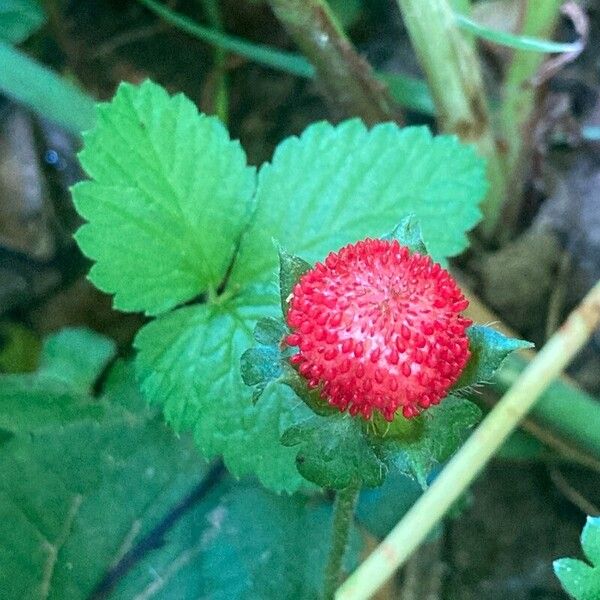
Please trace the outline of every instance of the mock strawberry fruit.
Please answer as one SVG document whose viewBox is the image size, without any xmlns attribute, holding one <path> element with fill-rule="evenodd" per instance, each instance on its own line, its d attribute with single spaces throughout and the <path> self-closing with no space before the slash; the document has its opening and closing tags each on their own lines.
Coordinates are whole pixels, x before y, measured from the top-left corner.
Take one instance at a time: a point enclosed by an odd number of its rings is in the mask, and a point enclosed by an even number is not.
<svg viewBox="0 0 600 600">
<path fill-rule="evenodd" d="M 352 415 L 360 414 L 367 419 L 377 410 L 390 422 L 400 408 L 407 419 L 443 399 L 464 368 L 470 355 L 466 328 L 472 323 L 461 315 L 468 303 L 452 276 L 429 257 L 410 252 L 396 241 L 366 239 L 329 254 L 323 263 L 318 263 L 303 275 L 293 289 L 287 320 L 292 332 L 286 339 L 288 345 L 298 347 L 299 351 L 291 359 L 311 387 L 319 387 L 323 397 L 342 411 L 348 410 Z"/>
</svg>

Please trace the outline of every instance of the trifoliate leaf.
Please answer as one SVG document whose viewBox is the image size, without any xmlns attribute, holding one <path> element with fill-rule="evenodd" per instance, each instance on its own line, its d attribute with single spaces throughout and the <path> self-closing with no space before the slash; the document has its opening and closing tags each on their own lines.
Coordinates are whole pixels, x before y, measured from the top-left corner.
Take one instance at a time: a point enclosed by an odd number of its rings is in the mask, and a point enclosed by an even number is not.
<svg viewBox="0 0 600 600">
<path fill-rule="evenodd" d="M 127 402 L 114 403 L 106 398 L 96 399 L 64 395 L 62 402 L 51 405 L 34 389 L 28 394 L 27 389 L 33 376 L 22 376 L 22 415 L 12 406 L 13 415 L 22 423 L 38 409 L 47 419 L 37 418 L 3 444 L 0 453 L 0 584 L 2 598 L 18 598 L 76 600 L 89 597 L 112 566 L 130 549 L 174 509 L 202 479 L 205 467 L 192 443 L 186 438 L 176 439 L 162 421 L 152 417 L 137 394 L 132 369 L 120 364 L 117 383 L 111 375 L 111 401 L 117 389 L 127 389 Z M 6 404 L 0 400 L 0 414 L 4 414 Z M 45 382 L 50 380 L 44 376 L 38 376 Z"/>
<path fill-rule="evenodd" d="M 383 445 L 386 454 L 385 460 L 391 464 L 401 472 L 415 478 L 423 488 L 427 486 L 427 479 L 433 468 L 447 460 L 460 446 L 468 436 L 471 430 L 481 418 L 481 411 L 474 403 L 462 398 L 447 396 L 439 405 L 431 407 L 422 413 L 419 418 L 422 422 L 422 429 L 417 436 L 411 435 L 404 438 L 383 438 Z"/>
<path fill-rule="evenodd" d="M 418 219 L 413 213 L 403 219 L 399 223 L 390 234 L 383 236 L 383 239 L 396 240 L 402 245 L 407 247 L 412 252 L 416 252 L 423 255 L 427 254 L 427 249 L 423 241 L 421 229 Z"/>
<path fill-rule="evenodd" d="M 261 399 L 253 406 L 250 391 L 243 383 L 240 373 L 240 357 L 253 343 L 252 329 L 255 322 L 270 313 L 276 305 L 276 295 L 269 289 L 254 289 L 252 295 L 243 295 L 223 304 L 207 304 L 181 308 L 144 326 L 137 335 L 135 345 L 139 351 L 136 362 L 144 396 L 152 403 L 161 406 L 167 420 L 177 431 L 192 430 L 201 452 L 207 458 L 222 454 L 229 470 L 236 475 L 257 474 L 264 486 L 277 491 L 295 491 L 303 482 L 295 467 L 293 450 L 283 447 L 279 440 L 281 433 L 298 418 L 302 418 L 304 408 L 283 385 L 267 389 Z"/>
<path fill-rule="evenodd" d="M 294 287 L 300 278 L 304 273 L 312 268 L 310 264 L 301 258 L 288 253 L 280 247 L 279 252 L 279 277 L 280 293 L 282 312 L 286 318 L 289 306 L 289 300 Z"/>
<path fill-rule="evenodd" d="M 112 600 L 126 600 L 145 597 L 143 592 L 156 590 L 156 598 L 190 600 L 201 598 L 213 600 L 279 600 L 283 599 L 314 600 L 321 596 L 331 528 L 331 504 L 315 504 L 314 498 L 277 496 L 247 482 L 227 491 L 226 485 L 219 486 L 217 498 L 192 508 L 167 535 L 165 547 L 151 553 L 136 565 L 111 596 Z M 344 564 L 348 572 L 357 565 L 361 544 L 360 536 L 354 530 Z"/>
<path fill-rule="evenodd" d="M 251 200 L 255 185 L 255 170 L 247 166 L 245 154 L 238 142 L 231 141 L 225 128 L 217 118 L 199 114 L 194 104 L 182 95 L 170 97 L 164 89 L 148 80 L 141 85 L 121 84 L 112 102 L 98 105 L 98 119 L 96 127 L 84 136 L 85 145 L 79 159 L 92 180 L 78 184 L 72 190 L 77 211 L 89 222 L 78 231 L 76 238 L 83 252 L 95 262 L 89 275 L 94 284 L 103 291 L 115 294 L 114 303 L 119 309 L 156 315 L 209 290 L 216 289 L 223 280 L 240 235 L 251 214 Z"/>
<path fill-rule="evenodd" d="M 471 356 L 457 383 L 452 387 L 455 391 L 479 383 L 489 383 L 508 355 L 517 350 L 533 347 L 535 345 L 527 341 L 508 337 L 491 328 L 484 326 L 472 326 L 467 331 Z"/>
<path fill-rule="evenodd" d="M 242 283 L 258 280 L 270 280 L 278 264 L 271 250 L 273 238 L 281 241 L 290 253 L 302 256 L 310 262 L 322 259 L 327 253 L 366 236 L 380 237 L 403 217 L 412 213 L 419 219 L 425 243 L 435 260 L 460 253 L 467 245 L 466 232 L 476 225 L 481 215 L 478 205 L 486 190 L 484 163 L 471 147 L 462 144 L 453 136 L 432 136 L 426 127 L 401 128 L 391 123 L 377 125 L 369 130 L 361 121 L 353 119 L 336 126 L 322 122 L 309 126 L 301 136 L 286 139 L 277 148 L 271 163 L 263 165 L 260 170 L 256 195 L 257 208 L 251 224 L 243 238 L 231 278 L 232 282 Z"/>
<path fill-rule="evenodd" d="M 282 436 L 282 443 L 286 446 L 297 447 L 296 463 L 299 471 L 305 478 L 322 487 L 336 489 L 344 489 L 350 487 L 375 487 L 382 483 L 387 472 L 387 467 L 381 458 L 381 449 L 364 434 L 360 418 L 354 418 L 345 412 L 325 417 L 315 415 L 305 421 L 291 427 Z"/>
<path fill-rule="evenodd" d="M 583 552 L 589 563 L 569 558 L 564 558 L 553 562 L 554 571 L 566 592 L 576 600 L 597 600 L 600 596 L 600 517 L 593 517 L 589 516 L 582 533 L 581 540 Z"/>
<path fill-rule="evenodd" d="M 44 12 L 40 3 L 36 0 L 3 0 L 0 3 L 0 40 L 6 41 L 15 44 L 19 44 L 25 40 L 43 25 L 46 19 Z"/>
</svg>

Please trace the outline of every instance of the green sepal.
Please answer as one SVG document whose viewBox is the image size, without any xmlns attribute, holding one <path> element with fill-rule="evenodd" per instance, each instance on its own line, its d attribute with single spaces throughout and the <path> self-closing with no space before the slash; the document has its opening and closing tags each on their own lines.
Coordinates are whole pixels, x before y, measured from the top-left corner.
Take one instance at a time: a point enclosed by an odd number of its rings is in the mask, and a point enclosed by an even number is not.
<svg viewBox="0 0 600 600">
<path fill-rule="evenodd" d="M 378 415 L 366 421 L 360 417 L 354 417 L 330 407 L 335 413 L 328 416 L 315 416 L 286 430 L 281 439 L 285 446 L 299 446 L 296 462 L 300 475 L 322 487 L 341 489 L 350 485 L 360 485 L 364 487 L 375 487 L 382 484 L 388 470 L 393 469 L 416 480 L 423 488 L 427 488 L 427 480 L 434 468 L 449 459 L 467 437 L 470 431 L 481 418 L 481 411 L 476 405 L 463 398 L 448 396 L 440 405 L 432 407 L 416 418 L 406 419 L 399 415 L 389 424 Z"/>
<path fill-rule="evenodd" d="M 375 412 L 368 423 L 367 430 L 372 432 L 377 437 L 388 439 L 399 439 L 406 440 L 417 439 L 423 430 L 423 420 L 421 415 L 410 419 L 405 418 L 400 412 L 396 414 L 391 422 L 385 420 L 380 413 Z"/>
<path fill-rule="evenodd" d="M 510 338 L 487 326 L 473 325 L 466 330 L 469 338 L 469 348 L 471 356 L 459 379 L 453 387 L 452 391 L 460 390 L 476 384 L 489 383 L 508 355 L 515 351 L 532 347 L 535 345 L 525 340 Z"/>
<path fill-rule="evenodd" d="M 423 240 L 420 224 L 416 215 L 410 214 L 401 220 L 391 233 L 383 236 L 383 239 L 390 240 L 397 240 L 402 246 L 406 246 L 411 252 L 415 252 L 424 255 L 428 254 L 426 246 Z"/>
<path fill-rule="evenodd" d="M 329 404 L 326 400 L 322 398 L 321 393 L 319 388 L 310 388 L 307 384 L 306 380 L 288 363 L 286 363 L 283 374 L 279 382 L 290 387 L 301 400 L 316 414 L 322 416 L 327 416 L 339 413 L 339 409 Z"/>
<path fill-rule="evenodd" d="M 243 382 L 248 386 L 253 387 L 252 401 L 255 405 L 269 384 L 278 380 L 284 375 L 285 357 L 281 349 L 282 339 L 288 331 L 281 320 L 270 317 L 259 319 L 252 334 L 258 345 L 245 350 L 240 359 L 240 371 Z"/>
<path fill-rule="evenodd" d="M 279 277 L 281 306 L 284 317 L 287 317 L 289 305 L 289 299 L 292 293 L 294 287 L 300 278 L 304 273 L 312 268 L 310 264 L 301 258 L 297 256 L 290 254 L 283 248 L 279 246 L 278 250 L 279 256 Z"/>
<path fill-rule="evenodd" d="M 553 564 L 554 571 L 566 592 L 576 600 L 597 600 L 600 596 L 600 517 L 588 517 L 581 536 L 581 543 L 584 554 L 590 564 L 577 559 L 567 558 L 557 559 Z"/>
<path fill-rule="evenodd" d="M 264 318 L 258 321 L 254 331 L 254 337 L 258 345 L 248 349 L 244 352 L 240 360 L 241 374 L 243 380 L 246 385 L 253 387 L 253 403 L 257 402 L 270 383 L 279 383 L 290 387 L 316 414 L 327 415 L 339 412 L 336 408 L 330 406 L 320 395 L 319 390 L 309 388 L 306 381 L 289 362 L 289 357 L 294 352 L 290 349 L 282 348 L 282 340 L 288 330 L 280 319 Z"/>
<path fill-rule="evenodd" d="M 284 337 L 288 332 L 288 330 L 281 320 L 271 317 L 266 317 L 257 321 L 253 334 L 254 338 L 259 344 L 266 345 L 273 345 L 278 346 Z"/>
<path fill-rule="evenodd" d="M 278 379 L 282 375 L 281 355 L 277 348 L 270 346 L 257 346 L 249 349 L 245 351 L 241 358 L 241 375 L 245 384 L 249 386 L 265 386 L 270 381 Z"/>
<path fill-rule="evenodd" d="M 301 475 L 310 481 L 322 487 L 334 489 L 344 489 L 352 486 L 363 487 L 377 487 L 383 483 L 388 468 L 383 460 L 381 447 L 378 443 L 366 435 L 359 418 L 351 417 L 348 413 L 339 413 L 325 418 L 317 415 L 286 430 L 281 439 L 283 445 L 291 447 L 298 446 L 296 465 Z"/>
<path fill-rule="evenodd" d="M 396 436 L 387 435 L 382 440 L 386 462 L 393 465 L 398 471 L 415 479 L 423 488 L 427 488 L 427 480 L 433 469 L 449 459 L 467 438 L 471 430 L 481 420 L 481 410 L 473 403 L 463 398 L 448 395 L 439 405 L 428 408 L 417 419 L 420 430 L 416 435 Z"/>
</svg>

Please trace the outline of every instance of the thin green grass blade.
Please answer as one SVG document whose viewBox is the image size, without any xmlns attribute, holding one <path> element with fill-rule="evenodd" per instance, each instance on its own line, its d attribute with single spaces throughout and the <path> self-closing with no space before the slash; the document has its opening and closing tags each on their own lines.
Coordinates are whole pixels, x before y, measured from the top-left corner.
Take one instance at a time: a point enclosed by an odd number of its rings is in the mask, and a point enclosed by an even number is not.
<svg viewBox="0 0 600 600">
<path fill-rule="evenodd" d="M 268 45 L 254 43 L 199 24 L 185 16 L 170 9 L 154 0 L 138 0 L 142 5 L 167 22 L 176 27 L 205 42 L 245 57 L 264 66 L 305 78 L 314 78 L 315 70 L 311 63 L 301 55 L 280 50 Z M 402 75 L 389 73 L 377 73 L 377 77 L 387 84 L 394 99 L 401 105 L 407 108 L 424 114 L 431 115 L 435 113 L 434 106 L 426 84 L 423 80 Z"/>
<path fill-rule="evenodd" d="M 176 27 L 208 43 L 243 56 L 266 66 L 302 77 L 309 78 L 314 77 L 314 68 L 309 62 L 299 55 L 275 49 L 267 45 L 253 43 L 201 25 L 186 17 L 160 4 L 154 0 L 137 0 L 143 5 L 162 19 Z"/>
<path fill-rule="evenodd" d="M 533 37 L 516 35 L 483 26 L 468 18 L 462 15 L 456 14 L 456 21 L 460 28 L 476 36 L 491 42 L 516 49 L 544 53 L 558 53 L 575 52 L 581 50 L 581 41 L 566 43 L 556 42 Z"/>
<path fill-rule="evenodd" d="M 6 43 L 0 42 L 0 91 L 10 97 L 24 104 L 43 117 L 55 122 L 76 134 L 91 128 L 95 122 L 95 101 L 71 83 L 57 74 Z"/>
</svg>

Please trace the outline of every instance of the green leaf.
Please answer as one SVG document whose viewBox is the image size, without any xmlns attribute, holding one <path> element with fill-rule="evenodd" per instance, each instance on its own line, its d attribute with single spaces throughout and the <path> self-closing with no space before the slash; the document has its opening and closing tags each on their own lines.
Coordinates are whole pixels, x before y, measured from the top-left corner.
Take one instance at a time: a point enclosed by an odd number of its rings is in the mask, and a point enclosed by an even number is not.
<svg viewBox="0 0 600 600">
<path fill-rule="evenodd" d="M 315 415 L 305 421 L 291 427 L 283 434 L 281 442 L 286 446 L 297 447 L 296 463 L 299 471 L 305 478 L 322 487 L 336 489 L 344 489 L 350 487 L 375 487 L 382 483 L 387 472 L 387 467 L 381 457 L 381 449 L 364 434 L 360 418 L 354 418 L 345 412 L 326 417 Z"/>
<path fill-rule="evenodd" d="M 390 234 L 383 236 L 384 239 L 397 240 L 401 245 L 405 246 L 412 252 L 416 252 L 423 255 L 428 254 L 427 249 L 423 241 L 421 229 L 418 219 L 415 215 L 410 215 L 401 220 L 401 221 Z"/>
<path fill-rule="evenodd" d="M 0 92 L 27 106 L 43 118 L 53 121 L 76 135 L 93 126 L 96 120 L 94 100 L 75 86 L 72 82 L 34 60 L 24 53 L 6 43 L 0 42 Z"/>
<path fill-rule="evenodd" d="M 582 548 L 587 559 L 593 564 L 600 567 L 600 517 L 590 517 L 587 518 L 586 524 L 583 529 L 581 538 Z"/>
<path fill-rule="evenodd" d="M 12 432 L 32 432 L 41 427 L 49 427 L 68 423 L 74 418 L 97 418 L 103 412 L 99 404 L 90 402 L 88 396 L 95 382 L 110 360 L 114 357 L 116 350 L 115 344 L 112 340 L 86 329 L 75 328 L 63 330 L 49 336 L 44 340 L 37 371 L 20 375 L 8 375 L 0 378 L 0 427 Z"/>
<path fill-rule="evenodd" d="M 358 522 L 365 527 L 374 535 L 379 538 L 385 537 L 407 512 L 422 493 L 422 489 L 414 479 L 392 469 L 388 474 L 384 483 L 379 487 L 362 491 L 357 505 L 356 516 Z"/>
<path fill-rule="evenodd" d="M 564 589 L 576 600 L 597 600 L 600 596 L 600 517 L 593 517 L 589 516 L 582 533 L 581 540 L 583 551 L 590 564 L 575 559 L 565 558 L 554 561 L 553 565 L 554 571 Z"/>
<path fill-rule="evenodd" d="M 150 554 L 137 564 L 111 597 L 115 600 L 126 600 L 143 596 L 141 591 L 155 589 L 159 598 L 230 600 L 278 600 L 282 599 L 315 600 L 321 595 L 323 573 L 326 562 L 331 524 L 331 507 L 305 497 L 277 496 L 248 483 L 224 491 L 211 505 L 206 502 L 190 511 L 168 534 L 165 547 Z M 355 530 L 344 565 L 348 571 L 357 565 L 361 541 Z"/>
<path fill-rule="evenodd" d="M 282 313 L 286 318 L 289 306 L 289 299 L 295 285 L 303 274 L 312 268 L 310 264 L 301 258 L 290 254 L 280 246 L 279 251 L 279 284 Z"/>
<path fill-rule="evenodd" d="M 331 507 L 308 497 L 277 497 L 250 483 L 234 487 L 227 477 L 200 493 L 207 470 L 188 436 L 176 438 L 139 397 L 130 364 L 119 362 L 111 369 L 100 400 L 71 396 L 72 406 L 95 405 L 96 412 L 73 411 L 63 423 L 57 415 L 4 439 L 0 449 L 0 583 L 1 597 L 64 600 L 95 597 L 99 585 L 129 550 L 136 549 L 136 559 L 116 576 L 117 587 L 110 595 L 114 600 L 147 597 L 189 599 L 297 598 L 311 600 L 319 595 L 331 523 Z M 30 415 L 42 399 L 25 393 L 33 376 L 24 374 L 21 409 Z M 348 570 L 356 566 L 361 539 L 354 533 Z M 53 408 L 60 416 L 64 407 L 54 403 Z M 40 410 L 50 416 L 50 407 L 43 405 Z M 37 375 L 41 381 L 52 381 L 45 376 Z"/>
<path fill-rule="evenodd" d="M 389 439 L 385 440 L 383 445 L 386 453 L 385 460 L 391 464 L 401 472 L 415 478 L 424 489 L 427 485 L 427 478 L 435 467 L 449 459 L 465 440 L 473 427 L 477 424 L 481 417 L 481 411 L 476 405 L 465 399 L 451 396 L 447 396 L 440 404 L 424 411 L 420 417 L 423 426 L 422 430 L 418 436 L 408 436 L 404 439 Z"/>
<path fill-rule="evenodd" d="M 303 415 L 303 407 L 284 386 L 273 386 L 267 389 L 260 401 L 253 407 L 250 391 L 243 384 L 240 373 L 240 356 L 253 342 L 252 325 L 261 318 L 269 315 L 276 305 L 276 296 L 272 288 L 258 288 L 223 305 L 207 304 L 181 308 L 146 325 L 137 335 L 135 345 L 139 351 L 136 361 L 143 394 L 151 403 L 161 406 L 167 420 L 177 431 L 192 430 L 201 452 L 207 458 L 222 454 L 229 471 L 236 475 L 256 474 L 265 486 L 276 491 L 294 491 L 304 483 L 295 468 L 293 451 L 282 446 L 279 441 L 282 431 Z"/>
<path fill-rule="evenodd" d="M 570 596 L 576 600 L 597 600 L 600 596 L 600 568 L 591 566 L 577 559 L 565 558 L 553 561 L 553 567 L 555 574 L 560 581 L 563 588 Z"/>
<path fill-rule="evenodd" d="M 21 43 L 42 26 L 46 19 L 43 9 L 37 0 L 2 0 L 0 3 L 0 39 L 15 44 Z"/>
<path fill-rule="evenodd" d="M 84 397 L 62 382 L 44 378 L 40 378 L 36 375 L 7 375 L 0 378 L 0 428 L 10 432 L 30 433 L 40 428 L 48 428 L 70 423 L 75 418 L 83 418 L 97 419 L 104 411 L 98 403 L 91 403 Z"/>
<path fill-rule="evenodd" d="M 101 335 L 84 328 L 72 328 L 62 330 L 47 337 L 43 343 L 38 370 L 40 375 L 62 381 L 74 389 L 83 393 L 89 391 L 98 377 L 116 353 L 116 346 L 115 342 Z"/>
<path fill-rule="evenodd" d="M 17 432 L 0 447 L 0 587 L 3 597 L 72 600 L 89 597 L 108 570 L 129 549 L 161 521 L 201 481 L 205 468 L 191 441 L 185 438 L 175 439 L 163 423 L 152 417 L 137 394 L 132 368 L 121 365 L 111 380 L 112 394 L 117 388 L 129 390 L 127 404 L 74 396 L 70 400 L 73 407 L 68 419 L 61 419 L 69 399 L 53 406 L 58 415 L 52 416 L 52 407 L 33 391 L 27 395 L 27 383 L 32 381 L 31 376 L 23 376 L 22 416 L 34 414 L 36 407 L 50 419 L 29 424 L 27 431 Z M 92 404 L 94 411 L 86 410 Z"/>
<path fill-rule="evenodd" d="M 330 251 L 367 236 L 381 236 L 404 216 L 414 213 L 420 221 L 425 242 L 435 260 L 460 253 L 467 245 L 466 232 L 477 223 L 481 215 L 478 205 L 486 190 L 484 163 L 471 147 L 462 144 L 453 136 L 432 137 L 426 127 L 399 128 L 392 123 L 380 124 L 368 130 L 361 121 L 353 119 L 336 126 L 323 122 L 309 126 L 300 137 L 289 137 L 279 145 L 270 164 L 265 164 L 260 170 L 256 195 L 257 209 L 251 225 L 243 238 L 231 278 L 231 282 L 244 283 L 259 279 L 270 281 L 277 265 L 276 258 L 271 250 L 271 238 L 280 239 L 290 253 L 302 256 L 309 262 L 320 260 Z"/>
<path fill-rule="evenodd" d="M 223 280 L 242 231 L 249 219 L 255 183 L 255 170 L 247 166 L 245 154 L 238 142 L 232 142 L 225 128 L 218 119 L 199 114 L 194 104 L 181 94 L 171 97 L 158 85 L 146 80 L 142 85 L 121 84 L 112 102 L 98 105 L 97 126 L 84 136 L 85 145 L 79 159 L 92 180 L 77 184 L 72 191 L 78 212 L 88 221 L 75 235 L 83 253 L 95 261 L 89 275 L 94 284 L 104 291 L 115 294 L 114 305 L 119 309 L 157 315 L 218 286 Z"/>
<path fill-rule="evenodd" d="M 508 355 L 517 350 L 534 347 L 533 343 L 523 340 L 506 337 L 501 333 L 489 327 L 483 326 L 471 326 L 467 331 L 471 356 L 459 379 L 452 389 L 459 390 L 480 383 L 489 383 Z"/>
</svg>

